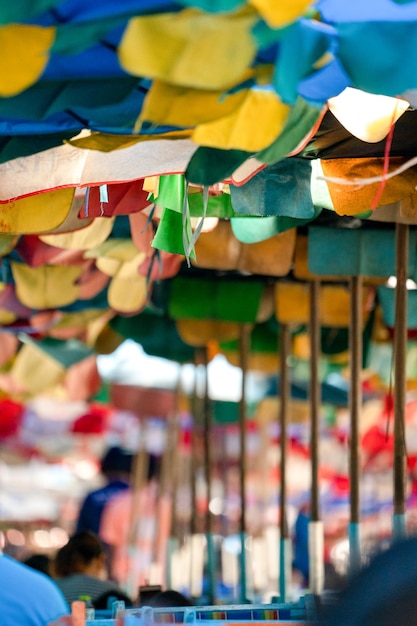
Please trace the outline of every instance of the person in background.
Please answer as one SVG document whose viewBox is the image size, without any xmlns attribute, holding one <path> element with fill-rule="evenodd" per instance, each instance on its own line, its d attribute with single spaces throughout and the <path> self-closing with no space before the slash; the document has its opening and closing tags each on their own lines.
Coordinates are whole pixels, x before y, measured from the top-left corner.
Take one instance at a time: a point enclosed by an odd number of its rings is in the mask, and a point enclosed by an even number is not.
<svg viewBox="0 0 417 626">
<path fill-rule="evenodd" d="M 75 532 L 85 531 L 90 531 L 98 535 L 99 534 L 102 513 L 105 506 L 112 497 L 125 490 L 129 487 L 133 456 L 131 453 L 117 446 L 113 446 L 106 452 L 101 461 L 101 472 L 106 482 L 104 486 L 89 493 L 82 502 L 76 523 Z"/>
<path fill-rule="evenodd" d="M 36 553 L 29 556 L 25 559 L 22 562 L 29 567 L 50 576 L 51 566 L 51 560 L 49 556 L 45 554 Z"/>
<path fill-rule="evenodd" d="M 302 588 L 307 588 L 309 583 L 309 526 L 310 518 L 308 505 L 303 505 L 299 510 L 294 526 L 293 549 L 293 560 L 292 564 L 293 570 L 299 574 L 300 578 L 299 583 Z"/>
<path fill-rule="evenodd" d="M 159 458 L 149 454 L 148 467 L 143 485 L 136 492 L 133 486 L 111 499 L 106 506 L 103 512 L 100 529 L 100 535 L 105 543 L 109 548 L 109 562 L 110 578 L 117 581 L 119 585 L 134 597 L 136 590 L 142 585 L 148 585 L 150 578 L 150 570 L 153 561 L 155 544 L 159 530 L 157 513 L 159 496 L 158 486 Z M 170 517 L 167 511 L 165 518 Z"/>
<path fill-rule="evenodd" d="M 147 606 L 150 606 L 154 608 L 173 607 L 186 607 L 193 606 L 193 602 L 187 597 L 179 591 L 172 589 L 164 590 L 158 592 L 147 602 Z"/>
<path fill-rule="evenodd" d="M 417 622 L 417 536 L 395 540 L 388 548 L 381 551 L 371 558 L 369 564 L 350 576 L 345 586 L 334 595 L 330 603 L 323 603 L 317 624 L 321 626 L 414 626 Z"/>
<path fill-rule="evenodd" d="M 73 535 L 65 545 L 58 550 L 54 561 L 52 570 L 54 581 L 61 591 L 69 605 L 75 600 L 88 599 L 93 607 L 101 606 L 103 597 L 111 596 L 118 600 L 124 600 L 127 607 L 132 605 L 130 598 L 113 582 L 108 580 L 106 562 L 106 556 L 103 545 L 98 536 L 89 531 L 82 531 Z"/>
<path fill-rule="evenodd" d="M 0 579 L 2 583 L 0 587 L 0 601 L 1 613 L 0 622 L 2 626 L 44 626 L 62 616 L 70 614 L 70 610 L 61 592 L 50 578 L 44 574 L 10 557 L 0 553 Z"/>
</svg>

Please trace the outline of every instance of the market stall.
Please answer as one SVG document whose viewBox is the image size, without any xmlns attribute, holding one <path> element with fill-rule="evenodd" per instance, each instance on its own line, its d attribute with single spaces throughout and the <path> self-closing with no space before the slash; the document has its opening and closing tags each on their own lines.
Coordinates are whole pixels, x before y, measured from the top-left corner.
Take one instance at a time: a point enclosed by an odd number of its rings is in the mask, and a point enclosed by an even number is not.
<svg viewBox="0 0 417 626">
<path fill-rule="evenodd" d="M 215 468 L 211 443 L 217 427 L 212 412 L 208 370 L 215 354 L 223 355 L 241 371 L 237 413 L 237 475 L 233 474 L 236 505 L 232 521 L 240 541 L 237 596 L 246 601 L 251 580 L 245 549 L 252 522 L 252 488 L 274 499 L 281 563 L 274 582 L 283 602 L 287 597 L 292 482 L 309 480 L 312 591 L 323 592 L 323 552 L 331 490 L 342 492 L 351 572 L 361 567 L 368 498 L 367 470 L 376 486 L 378 469 L 390 478 L 389 508 L 393 540 L 404 538 L 409 530 L 409 489 L 415 478 L 414 419 L 409 395 L 415 387 L 414 303 L 416 290 L 415 48 L 416 3 L 391 0 L 344 5 L 334 0 L 290 3 L 228 0 L 164 3 L 156 1 L 103 2 L 94 7 L 74 0 L 42 0 L 0 8 L 0 44 L 5 70 L 0 77 L 0 394 L 0 450 L 6 475 L 18 457 L 32 467 L 43 457 L 51 464 L 71 465 L 75 475 L 60 478 L 78 495 L 84 475 L 94 479 L 94 463 L 110 440 L 130 444 L 140 459 L 146 450 L 148 426 L 164 431 L 163 455 L 182 476 L 164 471 L 162 488 L 176 506 L 180 486 L 188 490 L 190 519 L 174 519 L 172 539 L 183 539 L 178 528 L 206 536 L 210 597 L 216 596 L 212 544 L 217 515 L 213 512 Z M 174 387 L 136 385 L 119 376 L 100 404 L 96 395 L 104 390 L 96 359 L 113 353 L 127 339 L 137 341 L 148 355 L 163 357 L 181 364 Z M 254 418 L 247 401 L 249 375 L 265 368 L 280 379 L 279 401 L 263 422 Z M 344 379 L 348 397 L 346 413 L 323 407 L 324 386 L 335 371 Z M 203 389 L 184 392 L 181 373 L 186 366 L 203 371 Z M 259 467 L 250 466 L 252 424 L 265 452 L 275 457 L 270 465 L 259 455 Z M 388 398 L 382 409 L 367 412 L 367 390 Z M 305 403 L 295 408 L 290 383 L 304 385 Z M 302 416 L 302 443 L 292 435 L 296 418 Z M 289 471 L 295 451 L 299 453 L 296 472 Z M 262 484 L 267 475 L 272 493 Z"/>
</svg>

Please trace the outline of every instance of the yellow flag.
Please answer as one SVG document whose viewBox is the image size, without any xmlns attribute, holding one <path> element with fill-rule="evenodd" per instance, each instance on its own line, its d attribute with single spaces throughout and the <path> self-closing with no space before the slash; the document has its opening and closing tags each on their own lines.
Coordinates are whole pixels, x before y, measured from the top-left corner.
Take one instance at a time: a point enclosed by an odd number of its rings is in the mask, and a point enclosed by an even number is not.
<svg viewBox="0 0 417 626">
<path fill-rule="evenodd" d="M 115 218 L 103 218 L 95 218 L 93 222 L 84 228 L 72 232 L 48 235 L 41 236 L 41 240 L 48 245 L 64 249 L 88 250 L 96 247 L 103 243 L 111 233 Z"/>
<path fill-rule="evenodd" d="M 183 341 L 189 345 L 196 346 L 205 346 L 210 341 L 214 339 L 221 341 L 229 341 L 238 339 L 239 335 L 239 324 L 237 323 L 219 320 L 215 320 L 207 319 L 203 320 L 195 319 L 178 319 L 175 322 L 178 333 Z"/>
<path fill-rule="evenodd" d="M 0 76 L 0 97 L 11 97 L 30 87 L 40 78 L 49 60 L 49 51 L 55 39 L 55 28 L 21 24 L 10 24 L 0 28 L 1 71 Z"/>
<path fill-rule="evenodd" d="M 295 21 L 303 15 L 310 5 L 312 5 L 312 0 L 280 0 L 278 3 L 277 0 L 248 0 L 249 4 L 256 8 L 259 13 L 268 25 L 274 28 L 278 28 L 283 27 Z"/>
<path fill-rule="evenodd" d="M 175 126 L 185 126 L 192 127 L 230 114 L 243 102 L 247 90 L 243 89 L 229 95 L 224 95 L 223 91 L 199 90 L 169 84 L 159 80 L 155 80 L 152 85 L 144 101 L 139 121 L 146 121 L 158 124 L 165 124 Z"/>
<path fill-rule="evenodd" d="M 17 319 L 17 315 L 6 309 L 0 308 L 0 325 L 5 325 L 12 324 Z"/>
<path fill-rule="evenodd" d="M 275 313 L 277 320 L 281 323 L 293 323 L 304 324 L 309 322 L 309 288 L 307 283 L 298 283 L 282 282 L 275 285 Z M 337 285 L 322 286 L 320 294 L 319 315 L 321 325 L 336 328 L 345 328 L 349 326 L 350 314 L 350 295 L 349 291 L 346 287 Z M 368 317 L 369 313 L 366 306 L 369 293 L 366 289 L 363 295 L 362 303 L 364 319 Z"/>
<path fill-rule="evenodd" d="M 122 261 L 113 258 L 105 257 L 98 257 L 96 260 L 96 266 L 100 271 L 108 276 L 115 276 L 119 270 L 122 265 Z"/>
<path fill-rule="evenodd" d="M 251 30 L 259 18 L 255 10 L 245 10 L 238 13 L 211 14 L 192 9 L 186 9 L 177 13 L 169 13 L 133 18 L 125 30 L 118 50 L 119 60 L 123 68 L 130 74 L 156 79 L 160 79 L 173 84 L 210 90 L 227 88 L 237 83 L 255 58 L 256 46 Z"/>
<path fill-rule="evenodd" d="M 115 350 L 124 340 L 122 336 L 110 327 L 109 322 L 114 316 L 114 312 L 104 311 L 101 316 L 91 321 L 86 325 L 85 334 L 85 341 L 86 345 L 95 350 L 99 354 L 109 354 Z"/>
<path fill-rule="evenodd" d="M 91 249 L 83 255 L 86 258 L 109 258 L 123 263 L 129 261 L 138 255 L 138 250 L 131 239 L 125 239 L 111 238 L 95 248 Z"/>
<path fill-rule="evenodd" d="M 309 296 L 308 285 L 304 283 L 300 283 L 280 282 L 275 285 L 275 315 L 278 321 L 283 324 L 288 323 L 304 324 L 309 322 Z"/>
<path fill-rule="evenodd" d="M 74 195 L 74 188 L 67 188 L 49 192 L 42 193 L 12 201 L 0 204 L 0 232 L 11 234 L 37 234 L 54 229 L 60 225 L 66 218 L 70 211 Z"/>
<path fill-rule="evenodd" d="M 111 281 L 108 290 L 108 301 L 111 308 L 118 312 L 127 314 L 136 312 L 143 308 L 147 301 L 148 287 L 146 277 L 138 275 L 138 267 L 144 259 L 144 253 L 138 253 L 137 256 L 130 261 L 122 264 L 119 270 Z"/>
<path fill-rule="evenodd" d="M 36 268 L 32 268 L 21 263 L 11 262 L 11 269 L 16 285 L 16 292 L 19 299 L 25 306 L 36 309 L 47 309 L 65 306 L 74 302 L 77 298 L 80 288 L 76 283 L 82 273 L 83 268 L 79 266 L 41 266 Z"/>
<path fill-rule="evenodd" d="M 32 344 L 25 344 L 19 351 L 14 362 L 10 373 L 13 379 L 20 385 L 30 394 L 38 394 L 57 383 L 65 377 L 65 368 L 57 361 Z"/>
<path fill-rule="evenodd" d="M 69 140 L 64 140 L 64 142 L 81 149 L 85 149 L 94 150 L 102 152 L 109 152 L 130 147 L 139 143 L 154 142 L 166 139 L 174 140 L 179 139 L 185 139 L 189 137 L 192 131 L 187 130 L 179 130 L 159 134 L 139 135 L 111 135 L 99 132 L 94 132 L 89 135 L 76 138 Z"/>
<path fill-rule="evenodd" d="M 18 241 L 18 236 L 14 235 L 0 233 L 0 256 L 3 256 L 9 254 L 13 248 L 14 248 Z M 0 290 L 1 292 L 1 285 Z"/>
<path fill-rule="evenodd" d="M 282 102 L 275 92 L 254 89 L 248 91 L 243 102 L 233 113 L 218 120 L 199 125 L 194 131 L 192 137 L 193 141 L 199 145 L 224 149 L 235 149 L 256 152 L 269 146 L 279 135 L 286 121 L 290 107 Z"/>
<path fill-rule="evenodd" d="M 61 316 L 50 332 L 51 337 L 66 339 L 69 336 L 74 336 L 74 330 L 85 330 L 88 325 L 98 319 L 106 313 L 110 313 L 110 310 L 102 309 L 85 309 L 85 310 L 74 312 L 62 312 Z"/>
<path fill-rule="evenodd" d="M 149 176 L 151 177 L 146 177 L 143 181 L 143 190 L 153 194 L 156 198 L 158 196 L 159 190 L 159 181 L 160 177 L 158 176 Z"/>
</svg>

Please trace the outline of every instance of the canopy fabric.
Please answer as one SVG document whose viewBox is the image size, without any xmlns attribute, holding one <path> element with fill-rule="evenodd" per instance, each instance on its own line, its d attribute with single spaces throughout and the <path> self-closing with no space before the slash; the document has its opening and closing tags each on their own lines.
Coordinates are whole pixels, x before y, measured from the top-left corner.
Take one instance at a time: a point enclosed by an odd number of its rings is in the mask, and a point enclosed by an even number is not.
<svg viewBox="0 0 417 626">
<path fill-rule="evenodd" d="M 222 341 L 239 338 L 240 329 L 239 324 L 229 321 L 207 319 L 203 320 L 195 319 L 177 319 L 176 324 L 178 332 L 184 342 L 191 346 L 200 347 L 204 347 L 214 340 L 218 341 Z"/>
<path fill-rule="evenodd" d="M 309 229 L 308 250 L 308 264 L 312 272 L 318 275 L 327 275 L 330 266 L 333 276 L 358 276 L 386 278 L 395 274 L 396 253 L 395 244 L 395 232 L 391 229 L 375 229 L 371 228 L 357 229 L 331 229 L 318 226 Z M 411 275 L 415 274 L 415 265 L 416 249 L 415 230 L 410 234 L 409 253 L 409 267 L 408 271 Z"/>
<path fill-rule="evenodd" d="M 111 383 L 109 392 L 111 404 L 118 409 L 131 412 L 139 417 L 162 417 L 167 418 L 174 415 L 177 408 L 177 394 L 175 390 L 158 389 L 115 383 Z"/>
<path fill-rule="evenodd" d="M 276 284 L 275 297 L 275 310 L 278 321 L 282 323 L 289 323 L 308 324 L 310 319 L 309 308 L 309 286 L 302 283 L 292 283 L 284 281 Z M 350 313 L 350 295 L 347 287 L 338 285 L 323 285 L 321 289 L 319 317 L 323 325 L 338 328 L 349 327 Z M 363 313 L 365 321 L 372 306 L 371 292 L 364 288 L 363 299 Z"/>
<path fill-rule="evenodd" d="M 383 283 L 395 273 L 395 223 L 411 224 L 408 277 L 415 279 L 416 169 L 417 144 L 414 138 L 416 93 L 414 36 L 417 20 L 416 3 L 385 0 L 346 4 L 334 0 L 296 1 L 125 0 L 84 3 L 77 0 L 37 0 L 0 8 L 0 50 L 7 69 L 0 78 L 0 314 L 1 330 L 16 340 L 22 332 L 38 339 L 78 339 L 90 348 L 107 350 L 126 337 L 134 337 L 151 351 L 183 361 L 193 360 L 197 321 L 203 324 L 205 341 L 228 338 L 223 322 L 256 324 L 273 314 L 271 290 L 277 292 L 276 317 L 279 322 L 305 325 L 308 320 L 306 280 L 322 279 L 323 327 L 338 328 L 342 336 L 348 327 L 349 295 L 345 287 L 350 276 L 365 277 L 365 320 L 372 305 L 382 306 L 388 338 L 393 321 Z"/>
<path fill-rule="evenodd" d="M 263 283 L 253 281 L 249 283 L 241 281 L 230 281 L 194 280 L 190 278 L 176 277 L 172 282 L 168 311 L 173 319 L 189 318 L 194 319 L 216 319 L 233 322 L 247 323 L 255 321 L 258 315 L 263 287 Z M 246 306 L 241 306 L 244 301 Z"/>
<path fill-rule="evenodd" d="M 137 180 L 152 176 L 168 173 L 184 172 L 190 158 L 196 149 L 196 145 L 186 139 L 175 141 L 160 139 L 155 142 L 151 140 L 152 145 L 142 141 L 136 141 L 131 145 L 116 151 L 106 152 L 77 148 L 67 144 L 43 152 L 41 159 L 35 155 L 15 159 L 0 165 L 0 173 L 1 189 L 0 200 L 5 201 L 63 187 L 82 187 Z"/>
<path fill-rule="evenodd" d="M 191 262 L 199 267 L 217 270 L 238 270 L 242 272 L 246 271 L 255 274 L 279 276 L 284 276 L 288 274 L 291 268 L 296 238 L 296 229 L 294 228 L 281 233 L 277 233 L 265 240 L 254 243 L 244 243 L 234 236 L 231 224 L 227 221 L 221 221 L 213 231 L 201 234 L 196 244 L 196 260 Z"/>
</svg>

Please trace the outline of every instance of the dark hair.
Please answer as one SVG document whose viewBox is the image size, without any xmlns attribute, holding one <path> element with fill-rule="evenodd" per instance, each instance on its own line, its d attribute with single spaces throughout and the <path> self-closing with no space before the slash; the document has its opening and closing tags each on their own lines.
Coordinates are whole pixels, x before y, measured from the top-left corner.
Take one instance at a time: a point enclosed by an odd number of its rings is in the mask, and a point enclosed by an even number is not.
<svg viewBox="0 0 417 626">
<path fill-rule="evenodd" d="M 114 445 L 113 447 L 109 448 L 103 457 L 100 465 L 101 471 L 104 475 L 119 472 L 130 474 L 132 469 L 133 459 L 133 454 L 122 448 Z"/>
<path fill-rule="evenodd" d="M 194 606 L 191 600 L 181 593 L 175 590 L 170 589 L 168 590 L 160 591 L 152 597 L 149 601 L 148 605 L 155 608 L 160 607 L 181 607 Z"/>
<path fill-rule="evenodd" d="M 49 556 L 45 554 L 34 554 L 27 557 L 23 562 L 27 566 L 32 568 L 45 574 L 50 575 L 50 568 L 51 560 Z"/>
<path fill-rule="evenodd" d="M 58 577 L 65 577 L 75 573 L 79 573 L 83 572 L 85 568 L 92 560 L 101 556 L 104 552 L 104 548 L 98 536 L 90 531 L 80 531 L 72 536 L 67 543 L 58 550 L 54 562 L 54 574 Z"/>
<path fill-rule="evenodd" d="M 115 589 L 110 590 L 105 592 L 99 596 L 99 597 L 92 601 L 93 606 L 95 609 L 102 610 L 111 609 L 112 601 L 123 601 L 126 607 L 132 607 L 133 605 L 131 598 L 124 593 L 120 591 Z"/>
<path fill-rule="evenodd" d="M 154 478 L 158 477 L 160 470 L 161 462 L 161 458 L 151 453 L 148 457 L 147 480 L 150 481 Z"/>
</svg>

